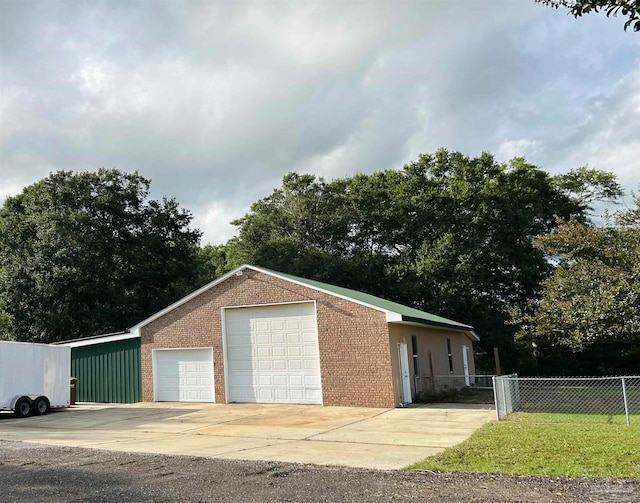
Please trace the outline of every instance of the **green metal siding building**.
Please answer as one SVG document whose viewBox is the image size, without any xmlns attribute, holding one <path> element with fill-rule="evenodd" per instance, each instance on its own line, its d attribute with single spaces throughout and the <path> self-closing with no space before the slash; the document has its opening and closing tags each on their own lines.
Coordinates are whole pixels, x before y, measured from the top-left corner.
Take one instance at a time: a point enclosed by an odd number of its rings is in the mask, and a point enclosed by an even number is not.
<svg viewBox="0 0 640 503">
<path fill-rule="evenodd" d="M 71 374 L 78 379 L 76 390 L 76 400 L 80 402 L 131 403 L 142 401 L 141 356 L 140 337 L 127 338 L 105 337 L 106 341 L 96 338 L 85 342 L 81 345 L 69 344 L 71 348 Z"/>
</svg>

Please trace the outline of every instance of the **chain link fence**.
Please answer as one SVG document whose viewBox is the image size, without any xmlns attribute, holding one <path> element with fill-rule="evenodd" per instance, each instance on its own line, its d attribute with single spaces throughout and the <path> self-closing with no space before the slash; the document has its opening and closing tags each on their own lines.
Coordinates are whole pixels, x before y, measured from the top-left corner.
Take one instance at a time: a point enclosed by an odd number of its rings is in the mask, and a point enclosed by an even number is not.
<svg viewBox="0 0 640 503">
<path fill-rule="evenodd" d="M 420 402 L 432 403 L 437 402 L 460 403 L 493 404 L 493 375 L 479 374 L 472 374 L 468 375 L 460 374 L 445 374 L 447 375 L 423 376 L 415 377 L 415 401 Z"/>
<path fill-rule="evenodd" d="M 630 425 L 632 420 L 640 420 L 640 376 L 547 378 L 518 377 L 517 374 L 493 377 L 494 397 L 497 417 L 499 421 L 514 413 L 537 413 L 541 421 L 550 422 L 610 422 Z"/>
<path fill-rule="evenodd" d="M 482 374 L 472 374 L 468 375 L 458 374 L 445 374 L 443 375 L 436 375 L 432 378 L 428 376 L 422 377 L 422 386 L 426 388 L 432 387 L 438 390 L 459 389 L 464 387 L 479 388 L 486 388 L 491 389 L 493 385 L 492 382 L 494 375 Z"/>
</svg>

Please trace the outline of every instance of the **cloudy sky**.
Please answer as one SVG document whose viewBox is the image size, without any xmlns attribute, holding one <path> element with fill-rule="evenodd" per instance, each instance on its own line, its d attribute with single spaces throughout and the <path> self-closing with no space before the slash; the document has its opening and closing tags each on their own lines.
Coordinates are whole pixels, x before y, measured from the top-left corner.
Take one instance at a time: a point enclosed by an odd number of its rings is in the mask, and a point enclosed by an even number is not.
<svg viewBox="0 0 640 503">
<path fill-rule="evenodd" d="M 270 194 L 288 171 L 311 172 L 328 179 L 400 166 L 442 146 L 474 156 L 487 149 L 502 162 L 520 154 L 553 174 L 586 164 L 617 173 L 626 190 L 640 189 L 640 34 L 623 30 L 624 19 L 595 14 L 576 19 L 528 0 L 326 2 L 102 1 L 0 1 L 0 200 L 58 169 L 87 170 L 111 166 L 152 178 L 153 197 L 172 196 L 194 213 L 195 225 L 204 231 L 203 244 L 224 242 L 235 232 L 229 221 L 244 214 L 252 201 Z"/>
</svg>

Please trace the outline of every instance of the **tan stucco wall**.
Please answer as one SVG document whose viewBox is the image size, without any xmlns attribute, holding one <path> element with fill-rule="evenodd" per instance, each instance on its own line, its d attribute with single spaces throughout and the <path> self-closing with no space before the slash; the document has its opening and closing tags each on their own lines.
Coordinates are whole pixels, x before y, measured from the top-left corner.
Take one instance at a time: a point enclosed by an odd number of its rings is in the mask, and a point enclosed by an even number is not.
<svg viewBox="0 0 640 503">
<path fill-rule="evenodd" d="M 450 376 L 446 339 L 451 339 L 453 362 L 453 375 L 459 376 L 464 375 L 462 351 L 462 345 L 468 346 L 468 360 L 469 374 L 473 375 L 475 371 L 472 340 L 465 333 L 457 331 L 416 325 L 389 323 L 391 358 L 394 394 L 397 405 L 402 401 L 402 392 L 398 350 L 398 344 L 404 341 L 407 345 L 409 356 L 409 365 L 412 391 L 412 395 L 428 390 L 430 381 L 429 351 L 431 351 L 433 366 L 433 371 L 436 376 Z M 437 384 L 439 389 L 448 386 L 460 388 L 464 386 L 464 378 L 445 378 L 438 379 Z M 416 391 L 416 383 L 412 349 L 412 335 L 417 336 L 418 350 L 418 388 Z"/>
<path fill-rule="evenodd" d="M 165 348 L 184 348 L 213 347 L 215 396 L 217 402 L 226 403 L 223 359 L 221 308 L 226 307 L 313 300 L 317 301 L 317 317 L 323 399 L 325 405 L 380 407 L 394 407 L 388 325 L 385 313 L 262 273 L 246 269 L 243 275 L 231 277 L 141 328 L 143 395 L 144 401 L 153 401 L 152 349 Z"/>
</svg>

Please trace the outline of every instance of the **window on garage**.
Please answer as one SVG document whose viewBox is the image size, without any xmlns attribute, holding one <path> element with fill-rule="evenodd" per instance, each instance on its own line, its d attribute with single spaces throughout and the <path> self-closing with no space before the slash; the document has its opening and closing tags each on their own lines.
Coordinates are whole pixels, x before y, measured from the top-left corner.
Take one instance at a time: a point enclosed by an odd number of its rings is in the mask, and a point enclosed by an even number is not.
<svg viewBox="0 0 640 503">
<path fill-rule="evenodd" d="M 447 337 L 446 341 L 447 347 L 448 360 L 449 368 L 449 372 L 452 373 L 454 372 L 453 365 L 453 359 L 451 343 L 451 339 Z"/>
</svg>

